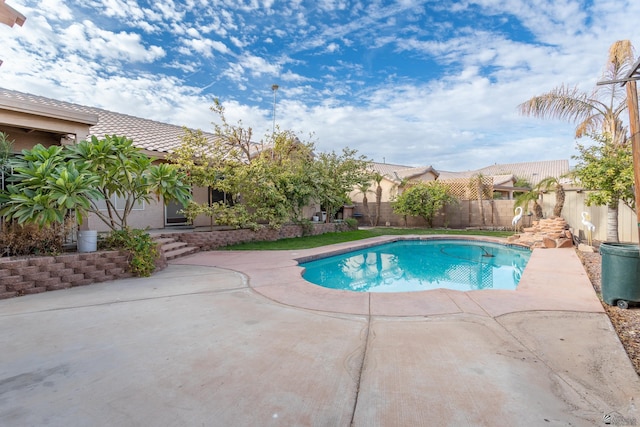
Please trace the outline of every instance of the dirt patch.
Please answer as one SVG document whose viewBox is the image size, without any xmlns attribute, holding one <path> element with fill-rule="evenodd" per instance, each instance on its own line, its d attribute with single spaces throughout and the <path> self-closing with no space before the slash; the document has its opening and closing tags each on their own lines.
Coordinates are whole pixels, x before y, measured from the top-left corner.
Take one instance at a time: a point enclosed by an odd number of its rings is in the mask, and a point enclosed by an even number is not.
<svg viewBox="0 0 640 427">
<path fill-rule="evenodd" d="M 601 257 L 599 253 L 592 253 L 577 251 L 577 253 L 582 262 L 594 288 L 624 347 L 635 368 L 636 372 L 640 375 L 640 304 L 632 305 L 627 309 L 621 309 L 615 306 L 610 306 L 602 301 L 601 288 Z"/>
</svg>

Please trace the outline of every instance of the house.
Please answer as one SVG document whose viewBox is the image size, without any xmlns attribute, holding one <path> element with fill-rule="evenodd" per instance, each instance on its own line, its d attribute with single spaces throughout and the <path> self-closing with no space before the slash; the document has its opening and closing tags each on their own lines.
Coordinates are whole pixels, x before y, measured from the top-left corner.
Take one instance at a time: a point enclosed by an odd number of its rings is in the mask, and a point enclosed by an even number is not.
<svg viewBox="0 0 640 427">
<path fill-rule="evenodd" d="M 440 174 L 430 166 L 422 167 L 413 167 L 382 163 L 371 162 L 370 167 L 372 172 L 381 176 L 380 186 L 382 190 L 381 202 L 390 202 L 399 192 L 403 186 L 411 182 L 429 181 L 436 180 Z M 350 194 L 351 200 L 357 203 L 361 203 L 364 199 L 364 195 L 360 189 L 355 189 Z M 375 195 L 377 184 L 374 183 L 369 189 L 367 193 L 367 199 L 370 201 L 375 201 Z"/>
<path fill-rule="evenodd" d="M 133 140 L 135 145 L 157 162 L 164 161 L 165 156 L 181 145 L 182 127 L 105 110 L 61 101 L 11 90 L 0 88 L 0 131 L 9 135 L 9 140 L 14 140 L 13 149 L 15 154 L 39 144 L 46 146 L 71 144 L 95 136 L 99 138 L 115 134 L 125 136 Z M 155 203 L 143 203 L 136 207 L 127 221 L 132 228 L 162 228 L 187 224 L 186 218 L 178 212 L 183 208 L 174 202 L 166 205 L 162 201 Z M 219 196 L 204 188 L 193 188 L 193 199 L 198 202 L 215 201 Z M 99 231 L 107 231 L 108 227 L 93 215 L 88 218 L 88 226 Z M 201 218 L 195 225 L 208 225 L 208 218 Z M 208 138 L 215 138 L 212 133 L 203 133 Z"/>
<path fill-rule="evenodd" d="M 514 192 L 527 191 L 528 187 L 515 187 L 516 182 L 522 178 L 534 186 L 547 177 L 554 177 L 560 179 L 569 172 L 569 164 L 567 160 L 544 161 L 503 164 L 496 164 L 476 170 L 456 172 L 437 170 L 430 166 L 418 167 L 381 163 L 371 163 L 372 172 L 382 175 L 380 185 L 382 192 L 379 224 L 402 225 L 403 220 L 393 213 L 390 202 L 401 193 L 404 187 L 416 182 L 426 182 L 436 180 L 450 184 L 458 199 L 472 201 L 479 199 L 477 191 L 470 184 L 473 177 L 480 177 L 483 186 L 489 194 L 484 196 L 484 203 L 494 203 L 485 209 L 492 211 L 491 218 L 508 225 L 512 217 Z M 354 189 L 350 196 L 356 207 L 356 215 L 362 218 L 362 224 L 367 226 L 370 222 L 367 217 L 372 217 L 375 212 L 375 191 L 377 186 L 374 182 L 367 192 L 368 210 L 363 205 L 364 196 L 361 189 Z M 483 217 L 485 213 L 477 214 L 470 202 L 466 204 L 468 212 L 453 222 L 448 220 L 450 225 L 463 226 L 473 226 L 476 217 Z M 414 219 L 414 225 L 419 226 L 424 225 Z M 494 199 L 508 203 L 495 204 Z M 479 221 L 482 226 L 487 219 Z"/>
</svg>

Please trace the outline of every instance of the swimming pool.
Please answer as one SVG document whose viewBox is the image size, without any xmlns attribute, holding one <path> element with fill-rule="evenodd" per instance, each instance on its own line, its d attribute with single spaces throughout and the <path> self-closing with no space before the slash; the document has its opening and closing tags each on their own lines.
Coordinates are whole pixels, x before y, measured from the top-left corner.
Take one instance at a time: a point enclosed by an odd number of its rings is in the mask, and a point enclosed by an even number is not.
<svg viewBox="0 0 640 427">
<path fill-rule="evenodd" d="M 530 249 L 515 246 L 474 240 L 435 239 L 433 240 L 401 240 L 343 254 L 306 262 L 299 264 L 305 268 L 303 278 L 312 283 L 328 288 L 364 292 L 408 292 L 443 288 L 464 291 L 486 289 L 516 289 L 531 254 Z"/>
</svg>

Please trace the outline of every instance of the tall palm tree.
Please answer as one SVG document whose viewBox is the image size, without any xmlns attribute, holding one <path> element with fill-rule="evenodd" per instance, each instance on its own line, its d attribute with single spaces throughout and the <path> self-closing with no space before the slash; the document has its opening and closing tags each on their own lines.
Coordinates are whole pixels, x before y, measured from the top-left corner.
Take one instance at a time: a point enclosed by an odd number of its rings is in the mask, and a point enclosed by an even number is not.
<svg viewBox="0 0 640 427">
<path fill-rule="evenodd" d="M 363 199 L 362 201 L 364 213 L 371 226 L 373 226 L 373 221 L 369 210 L 367 194 L 371 192 L 370 187 L 371 189 L 372 183 L 369 181 L 363 182 L 356 187 L 358 191 L 356 194 L 363 194 Z"/>
<path fill-rule="evenodd" d="M 621 116 L 627 107 L 625 89 L 617 84 L 609 84 L 596 87 L 591 93 L 582 92 L 575 88 L 568 88 L 563 85 L 545 94 L 534 97 L 518 106 L 521 114 L 543 118 L 557 118 L 569 121 L 577 124 L 575 134 L 578 139 L 586 135 L 602 135 L 611 141 L 614 146 L 622 146 L 627 140 L 627 129 L 624 125 Z M 605 69 L 601 79 L 607 81 L 617 80 L 623 78 L 635 61 L 633 47 L 629 40 L 617 41 L 611 45 Z M 617 241 L 617 227 L 618 207 L 618 201 L 607 205 L 608 230 L 615 230 L 607 233 L 607 240 L 612 241 Z"/>
<path fill-rule="evenodd" d="M 372 177 L 376 184 L 376 189 L 375 193 L 376 197 L 376 203 L 375 226 L 378 226 L 381 213 L 382 191 L 381 182 L 384 176 L 378 172 L 375 172 Z"/>
<path fill-rule="evenodd" d="M 564 85 L 553 89 L 549 92 L 532 98 L 518 106 L 520 114 L 542 118 L 556 118 L 566 120 L 577 124 L 575 134 L 577 138 L 592 134 L 609 134 L 616 145 L 625 143 L 627 136 L 626 128 L 622 122 L 621 115 L 626 109 L 626 91 L 618 84 L 596 86 L 591 93 L 582 92 L 577 87 L 571 88 Z M 614 43 L 610 48 L 606 67 L 602 76 L 602 80 L 614 80 L 622 78 L 634 62 L 633 46 L 629 40 L 622 40 Z"/>
<path fill-rule="evenodd" d="M 479 207 L 481 215 L 482 226 L 486 226 L 486 222 L 483 202 L 484 196 L 487 191 L 484 181 L 485 175 L 479 173 L 472 176 L 469 181 L 469 188 L 472 194 L 476 195 L 478 199 Z"/>
</svg>

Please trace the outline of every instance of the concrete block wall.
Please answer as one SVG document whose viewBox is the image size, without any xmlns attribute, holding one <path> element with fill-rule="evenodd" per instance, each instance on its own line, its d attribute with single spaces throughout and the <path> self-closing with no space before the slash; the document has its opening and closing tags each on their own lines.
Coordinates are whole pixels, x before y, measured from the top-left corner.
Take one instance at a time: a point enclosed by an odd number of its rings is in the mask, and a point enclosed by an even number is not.
<svg viewBox="0 0 640 427">
<path fill-rule="evenodd" d="M 15 259 L 0 259 L 0 299 L 32 294 L 118 279 L 133 276 L 128 271 L 128 253 L 120 251 L 102 251 L 93 253 L 82 253 Z"/>
<path fill-rule="evenodd" d="M 177 233 L 168 233 L 161 236 L 175 239 L 186 243 L 190 246 L 196 247 L 200 250 L 210 250 L 234 244 L 256 241 L 273 241 L 287 238 L 302 237 L 304 231 L 302 226 L 298 225 L 284 225 L 278 231 L 267 227 L 254 231 L 248 229 L 226 230 L 204 231 Z M 317 235 L 329 232 L 343 231 L 347 231 L 348 227 L 346 223 L 314 223 L 306 233 L 308 235 Z"/>
<path fill-rule="evenodd" d="M 484 226 L 489 227 L 501 227 L 510 228 L 513 217 L 514 200 L 483 200 L 481 209 L 478 200 L 462 200 L 456 205 L 448 206 L 434 218 L 433 224 L 434 228 L 455 228 L 478 227 Z M 381 213 L 378 225 L 384 227 L 388 221 L 391 226 L 405 226 L 404 218 L 394 213 L 390 203 L 382 202 L 380 211 Z M 369 226 L 370 222 L 365 213 L 361 203 L 355 203 L 355 211 L 358 216 L 358 222 L 360 226 Z M 414 217 L 408 216 L 405 224 L 409 227 L 427 227 L 426 221 L 420 217 Z M 369 202 L 370 215 L 375 216 L 375 203 Z M 527 223 L 523 226 L 529 226 L 530 218 L 526 217 Z M 482 219 L 482 211 L 484 211 L 484 225 Z"/>
</svg>

